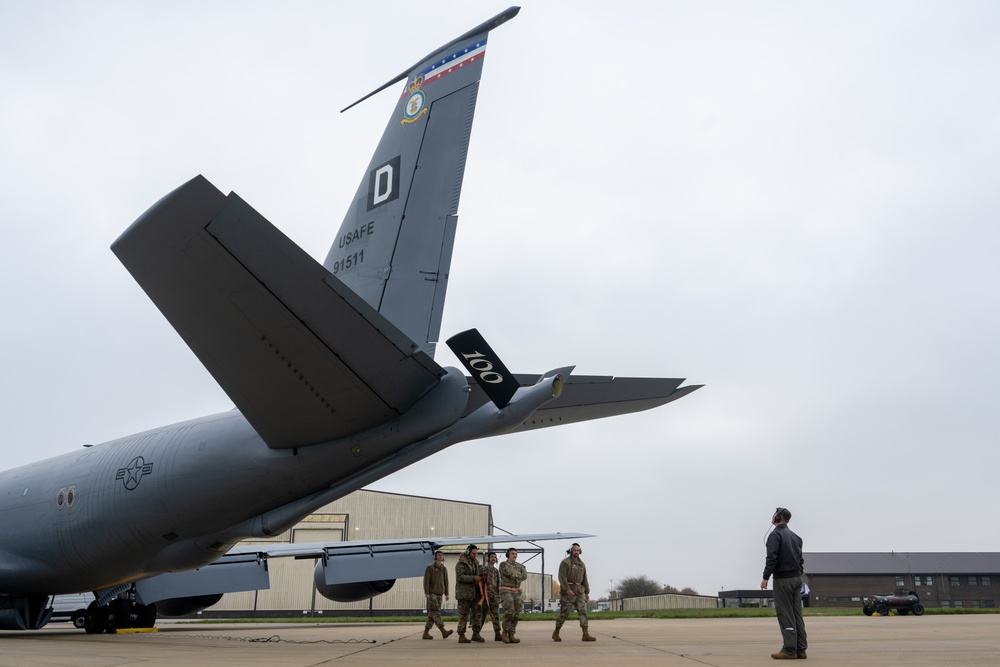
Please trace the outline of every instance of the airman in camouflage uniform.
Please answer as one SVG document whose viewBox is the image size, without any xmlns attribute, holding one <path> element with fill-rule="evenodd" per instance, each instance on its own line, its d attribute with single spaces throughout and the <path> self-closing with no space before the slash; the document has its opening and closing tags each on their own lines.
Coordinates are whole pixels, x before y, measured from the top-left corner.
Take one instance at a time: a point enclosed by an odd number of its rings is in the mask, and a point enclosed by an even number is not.
<svg viewBox="0 0 1000 667">
<path fill-rule="evenodd" d="M 480 595 L 478 583 L 481 579 L 483 572 L 477 557 L 478 546 L 471 544 L 460 557 L 456 565 L 456 597 L 458 605 L 459 619 L 458 625 L 459 643 L 484 642 L 479 632 L 482 626 L 482 608 L 478 603 Z M 470 618 L 470 614 L 473 633 L 471 640 L 465 637 L 465 631 Z"/>
<path fill-rule="evenodd" d="M 489 552 L 488 557 L 488 565 L 485 569 L 487 574 L 487 581 L 486 586 L 487 594 L 487 598 L 484 602 L 483 615 L 484 613 L 484 624 L 487 613 L 491 620 L 495 634 L 495 641 L 502 641 L 499 611 L 500 600 L 499 589 L 499 581 L 500 577 L 496 568 L 497 556 L 496 552 Z"/>
<path fill-rule="evenodd" d="M 422 639 L 433 640 L 429 632 L 435 624 L 440 630 L 443 638 L 447 638 L 454 631 L 445 629 L 440 613 L 442 596 L 448 601 L 448 575 L 447 570 L 443 563 L 443 555 L 442 551 L 435 551 L 435 562 L 427 566 L 424 573 L 423 586 L 426 600 L 428 615 Z"/>
<path fill-rule="evenodd" d="M 520 643 L 520 639 L 515 637 L 519 616 L 523 606 L 521 584 L 527 577 L 526 568 L 521 564 L 516 562 L 517 556 L 517 550 L 513 547 L 506 550 L 506 560 L 499 566 L 501 600 L 504 610 L 503 630 L 501 638 L 504 643 Z"/>
<path fill-rule="evenodd" d="M 591 636 L 588 631 L 587 604 L 589 600 L 589 583 L 587 579 L 586 566 L 580 558 L 581 549 L 579 544 L 573 543 L 568 557 L 562 561 L 559 568 L 560 598 L 560 611 L 552 637 L 554 641 L 561 641 L 559 631 L 569 614 L 574 608 L 578 611 L 580 624 L 583 633 L 581 641 L 596 641 L 595 637 Z"/>
</svg>

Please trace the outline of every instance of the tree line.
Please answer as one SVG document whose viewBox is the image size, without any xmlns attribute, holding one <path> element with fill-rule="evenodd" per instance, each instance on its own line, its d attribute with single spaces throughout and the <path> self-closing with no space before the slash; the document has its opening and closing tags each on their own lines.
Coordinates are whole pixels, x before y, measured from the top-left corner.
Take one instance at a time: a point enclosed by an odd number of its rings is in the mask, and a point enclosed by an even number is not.
<svg viewBox="0 0 1000 667">
<path fill-rule="evenodd" d="M 698 595 L 697 591 L 689 587 L 679 589 L 670 585 L 664 585 L 645 575 L 625 577 L 617 582 L 613 582 L 614 588 L 609 594 L 610 599 L 619 598 L 637 597 L 668 594 Z"/>
</svg>

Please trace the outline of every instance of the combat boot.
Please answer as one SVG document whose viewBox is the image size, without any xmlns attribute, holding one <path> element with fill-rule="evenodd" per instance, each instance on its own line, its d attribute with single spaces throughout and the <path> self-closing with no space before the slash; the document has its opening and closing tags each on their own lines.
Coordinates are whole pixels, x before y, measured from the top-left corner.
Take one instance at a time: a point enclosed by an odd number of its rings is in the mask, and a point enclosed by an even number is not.
<svg viewBox="0 0 1000 667">
<path fill-rule="evenodd" d="M 502 633 L 499 631 L 495 631 L 495 641 L 502 641 Z"/>
<path fill-rule="evenodd" d="M 472 636 L 471 641 L 476 642 L 482 643 L 486 641 L 485 640 L 480 634 L 478 631 L 474 631 Z"/>
<path fill-rule="evenodd" d="M 589 642 L 597 641 L 597 639 L 589 634 L 586 627 L 582 629 L 582 641 Z"/>
<path fill-rule="evenodd" d="M 501 641 L 506 644 L 510 643 L 509 635 L 508 631 L 504 630 L 501 634 Z"/>
<path fill-rule="evenodd" d="M 471 640 L 466 637 L 464 633 L 459 633 L 458 643 L 471 643 Z"/>
<path fill-rule="evenodd" d="M 561 642 L 561 639 L 559 633 L 559 627 L 556 627 L 553 633 L 552 634 L 552 639 L 557 642 Z"/>
<path fill-rule="evenodd" d="M 429 632 L 429 628 L 425 628 L 422 637 L 422 639 L 427 640 L 433 640 L 433 638 L 430 634 Z"/>
<path fill-rule="evenodd" d="M 515 644 L 520 643 L 521 640 L 515 637 L 515 636 L 512 632 L 508 634 L 510 643 Z"/>
<path fill-rule="evenodd" d="M 445 639 L 451 635 L 455 631 L 446 629 L 443 625 L 439 626 L 438 626 L 443 638 L 445 638 Z"/>
</svg>

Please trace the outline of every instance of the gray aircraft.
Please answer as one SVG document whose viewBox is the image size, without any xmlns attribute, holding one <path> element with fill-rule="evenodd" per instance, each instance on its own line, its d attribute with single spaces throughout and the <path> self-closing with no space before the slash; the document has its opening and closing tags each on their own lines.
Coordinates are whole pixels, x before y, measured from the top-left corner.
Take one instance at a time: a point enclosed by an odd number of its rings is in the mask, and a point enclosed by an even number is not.
<svg viewBox="0 0 1000 667">
<path fill-rule="evenodd" d="M 225 195 L 199 175 L 168 194 L 139 217 L 111 246 L 115 254 L 236 405 L 233 410 L 154 429 L 0 473 L 0 629 L 37 629 L 49 621 L 54 594 L 94 592 L 83 625 L 90 632 L 154 625 L 157 615 L 183 615 L 212 605 L 226 592 L 267 588 L 267 559 L 282 556 L 317 559 L 315 579 L 320 594 L 342 601 L 365 599 L 389 589 L 397 577 L 418 576 L 439 545 L 505 541 L 495 536 L 235 547 L 241 541 L 275 537 L 321 506 L 458 442 L 639 411 L 662 405 L 698 389 L 678 379 L 571 376 L 571 367 L 534 375 L 511 374 L 474 328 L 447 341 L 468 372 L 438 365 L 433 358 L 442 318 L 467 150 L 488 34 L 519 12 L 514 6 L 428 55 L 368 96 L 405 80 L 389 121 L 325 262 L 318 264 L 236 194 Z M 578 537 L 557 533 L 506 538 L 510 540 Z"/>
</svg>

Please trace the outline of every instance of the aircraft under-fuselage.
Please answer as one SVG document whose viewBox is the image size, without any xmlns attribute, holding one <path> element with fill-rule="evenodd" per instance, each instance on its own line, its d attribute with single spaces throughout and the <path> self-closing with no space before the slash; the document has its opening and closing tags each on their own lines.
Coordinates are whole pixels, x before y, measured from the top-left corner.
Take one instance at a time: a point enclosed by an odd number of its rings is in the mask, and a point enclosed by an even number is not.
<svg viewBox="0 0 1000 667">
<path fill-rule="evenodd" d="M 85 627 L 90 633 L 128 626 L 151 626 L 158 615 L 184 615 L 213 603 L 224 593 L 268 587 L 265 559 L 283 556 L 315 557 L 318 592 L 334 600 L 359 600 L 388 590 L 395 578 L 419 575 L 437 547 L 450 544 L 572 538 L 580 534 L 464 537 L 238 547 L 239 541 L 277 536 L 317 508 L 454 444 L 468 440 L 640 411 L 668 403 L 698 388 L 679 379 L 573 376 L 569 367 L 532 375 L 512 374 L 474 328 L 447 340 L 465 371 L 434 362 L 449 275 L 467 147 L 489 32 L 518 14 L 514 6 L 431 53 L 362 100 L 405 79 L 406 83 L 325 262 L 317 263 L 235 193 L 224 194 L 199 175 L 157 201 L 111 245 L 115 254 L 235 404 L 236 409 L 143 432 L 0 473 L 0 629 L 36 629 L 49 621 L 53 595 L 93 591 Z"/>
</svg>

